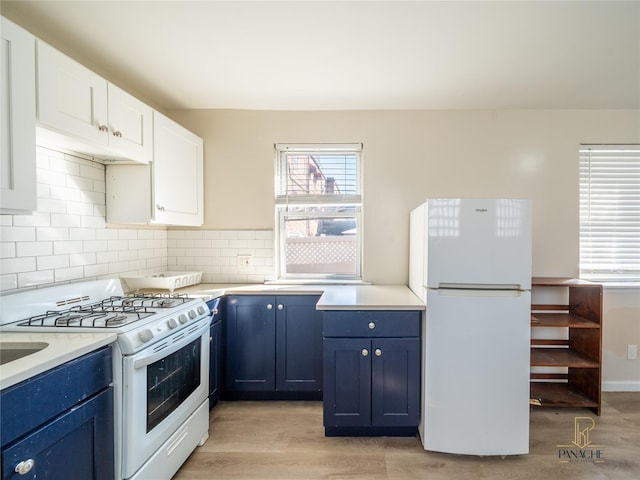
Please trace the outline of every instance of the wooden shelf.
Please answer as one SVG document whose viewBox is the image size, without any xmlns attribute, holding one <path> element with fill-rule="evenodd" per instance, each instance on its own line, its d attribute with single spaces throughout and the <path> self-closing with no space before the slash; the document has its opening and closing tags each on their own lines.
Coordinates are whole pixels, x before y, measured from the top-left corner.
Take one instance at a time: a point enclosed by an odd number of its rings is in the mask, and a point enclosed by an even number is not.
<svg viewBox="0 0 640 480">
<path fill-rule="evenodd" d="M 591 408 L 599 415 L 599 406 L 598 402 L 579 391 L 573 388 L 567 383 L 537 382 L 532 382 L 530 388 L 530 398 L 539 402 L 541 407 L 562 407 Z"/>
<path fill-rule="evenodd" d="M 573 367 L 580 368 L 599 368 L 599 362 L 592 360 L 569 348 L 531 348 L 531 366 Z"/>
<path fill-rule="evenodd" d="M 532 286 L 567 287 L 578 287 L 582 286 L 586 287 L 593 286 L 597 286 L 598 284 L 585 280 L 573 278 L 553 277 L 532 277 Z"/>
<path fill-rule="evenodd" d="M 600 325 L 596 322 L 568 312 L 548 312 L 543 313 L 533 313 L 531 316 L 531 327 L 554 327 L 577 328 L 588 328 L 599 329 Z"/>
<path fill-rule="evenodd" d="M 547 334 L 542 328 L 561 328 L 569 331 L 565 339 L 558 339 L 556 335 L 549 334 L 549 338 L 531 338 L 531 367 L 542 367 L 542 370 L 531 374 L 531 399 L 540 406 L 565 407 L 583 407 L 590 408 L 599 416 L 601 407 L 602 311 L 602 285 L 580 279 L 566 278 L 534 277 L 532 281 L 532 287 L 557 288 L 559 300 L 565 301 L 568 290 L 568 303 L 532 304 L 531 327 Z M 544 371 L 544 367 L 566 367 L 566 373 Z"/>
</svg>

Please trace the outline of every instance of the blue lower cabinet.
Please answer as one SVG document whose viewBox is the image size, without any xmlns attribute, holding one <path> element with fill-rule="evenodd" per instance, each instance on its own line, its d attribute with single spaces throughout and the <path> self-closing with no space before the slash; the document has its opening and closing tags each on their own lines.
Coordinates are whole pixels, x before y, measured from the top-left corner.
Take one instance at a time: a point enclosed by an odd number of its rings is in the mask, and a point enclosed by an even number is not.
<svg viewBox="0 0 640 480">
<path fill-rule="evenodd" d="M 112 480 L 114 476 L 113 398 L 112 387 L 108 389 L 55 419 L 4 450 L 2 454 L 2 480 L 19 479 Z M 19 473 L 21 467 L 25 473 Z"/>
<path fill-rule="evenodd" d="M 112 386 L 112 356 L 111 347 L 104 347 L 3 390 L 0 394 L 1 413 L 0 420 L 0 431 L 2 480 L 14 479 L 75 480 L 114 480 L 114 394 Z"/>
<path fill-rule="evenodd" d="M 340 312 L 324 312 L 324 366 L 323 408 L 325 432 L 326 436 L 351 435 L 387 435 L 412 436 L 416 434 L 420 416 L 420 374 L 421 356 L 419 332 L 420 312 L 410 312 L 403 314 L 401 320 L 411 328 L 396 331 L 412 336 L 394 338 L 392 329 L 380 311 L 372 319 L 369 312 L 355 313 L 346 316 Z M 345 335 L 345 337 L 330 337 L 326 335 Z M 352 336 L 368 334 L 365 338 Z M 363 323 L 361 327 L 350 322 Z"/>
<path fill-rule="evenodd" d="M 315 306 L 319 297 L 315 295 L 232 295 L 227 297 L 225 321 L 226 357 L 226 378 L 223 396 L 228 399 L 321 398 L 322 384 L 322 319 Z"/>
</svg>

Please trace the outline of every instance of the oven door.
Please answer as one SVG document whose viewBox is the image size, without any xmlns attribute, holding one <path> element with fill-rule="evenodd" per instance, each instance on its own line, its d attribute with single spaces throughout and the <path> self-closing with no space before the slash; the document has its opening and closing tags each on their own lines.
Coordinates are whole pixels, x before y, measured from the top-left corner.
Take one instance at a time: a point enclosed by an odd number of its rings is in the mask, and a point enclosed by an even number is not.
<svg viewBox="0 0 640 480">
<path fill-rule="evenodd" d="M 122 467 L 124 478 L 129 478 L 140 468 L 208 397 L 209 336 L 209 316 L 142 351 L 123 358 L 123 387 L 122 435 Z"/>
</svg>

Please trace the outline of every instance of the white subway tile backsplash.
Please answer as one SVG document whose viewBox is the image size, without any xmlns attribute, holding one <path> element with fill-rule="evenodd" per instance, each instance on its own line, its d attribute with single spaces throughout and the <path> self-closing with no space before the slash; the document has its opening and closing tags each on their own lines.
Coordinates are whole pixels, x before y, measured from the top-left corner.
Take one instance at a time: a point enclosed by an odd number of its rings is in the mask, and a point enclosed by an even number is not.
<svg viewBox="0 0 640 480">
<path fill-rule="evenodd" d="M 109 242 L 101 240 L 97 240 L 93 241 L 83 241 L 83 250 L 86 252 L 103 252 L 107 249 Z M 109 250 L 113 250 L 110 247 Z"/>
<path fill-rule="evenodd" d="M 36 271 L 21 273 L 17 275 L 17 282 L 15 288 L 27 288 L 45 284 L 49 284 L 54 283 L 54 270 L 39 270 L 41 271 Z M 4 292 L 4 285 L 3 290 Z"/>
<path fill-rule="evenodd" d="M 0 271 L 4 274 L 18 273 L 36 271 L 36 257 L 17 257 L 15 258 L 6 258 L 0 259 Z"/>
<path fill-rule="evenodd" d="M 67 214 L 76 215 L 94 215 L 94 205 L 89 203 L 82 202 L 78 202 L 68 201 L 67 204 Z"/>
<path fill-rule="evenodd" d="M 120 239 L 118 240 L 110 240 L 106 242 L 103 241 L 95 242 L 101 245 L 100 249 L 101 251 L 105 250 L 112 251 L 118 251 L 127 250 L 129 241 L 125 239 Z"/>
<path fill-rule="evenodd" d="M 66 282 L 80 279 L 84 277 L 84 271 L 83 267 L 70 267 L 68 268 L 62 268 L 54 270 L 54 281 L 57 283 L 62 282 Z"/>
<path fill-rule="evenodd" d="M 37 263 L 37 270 L 61 269 L 69 267 L 69 255 L 53 255 L 49 256 L 42 256 L 36 257 Z"/>
<path fill-rule="evenodd" d="M 97 257 L 96 253 L 75 253 L 69 255 L 69 266 L 73 267 L 74 266 L 82 266 L 93 265 L 97 263 Z"/>
<path fill-rule="evenodd" d="M 97 240 L 97 230 L 89 228 L 69 228 L 69 239 L 73 241 L 74 240 Z"/>
<path fill-rule="evenodd" d="M 100 264 L 96 263 L 91 265 L 84 265 L 84 278 L 95 278 L 105 276 L 109 274 L 109 267 L 107 263 Z"/>
<path fill-rule="evenodd" d="M 14 256 L 21 257 L 32 256 L 53 255 L 53 242 L 16 242 L 15 245 Z"/>
<path fill-rule="evenodd" d="M 100 252 L 96 252 L 96 260 L 98 264 L 109 264 L 117 261 L 118 259 L 118 254 L 116 251 L 112 252 L 106 252 L 102 251 Z"/>
<path fill-rule="evenodd" d="M 17 256 L 16 251 L 17 251 L 17 247 L 15 242 L 0 242 L 0 258 L 11 258 Z"/>
<path fill-rule="evenodd" d="M 20 226 L 28 227 L 47 226 L 51 226 L 51 214 L 44 212 L 39 212 L 35 211 L 30 215 L 17 215 L 13 216 L 13 220 L 12 224 L 17 227 Z M 3 214 L 2 218 L 12 216 L 4 216 Z"/>
<path fill-rule="evenodd" d="M 81 226 L 81 218 L 79 215 L 57 214 L 51 214 L 51 227 L 67 227 L 76 228 Z"/>
<path fill-rule="evenodd" d="M 101 229 L 106 227 L 106 225 L 104 217 L 96 216 L 90 215 L 92 216 L 81 216 L 80 219 L 81 220 L 80 225 L 84 228 L 88 228 Z"/>
<path fill-rule="evenodd" d="M 205 283 L 259 283 L 273 279 L 274 233 L 269 230 L 255 230 L 167 229 L 163 227 L 121 228 L 117 226 L 107 227 L 105 220 L 105 165 L 85 159 L 39 147 L 37 151 L 38 179 L 37 189 L 38 209 L 31 215 L 0 215 L 0 292 L 7 293 L 22 289 L 83 280 L 169 271 L 202 271 Z M 253 256 L 253 265 L 250 272 L 239 272 L 237 258 L 238 253 Z"/>
<path fill-rule="evenodd" d="M 7 275 L 0 275 L 0 291 L 7 291 L 14 290 L 18 288 L 18 276 L 15 274 L 11 274 Z"/>
<path fill-rule="evenodd" d="M 37 198 L 37 210 L 40 212 L 62 213 L 66 213 L 66 202 L 60 199 L 46 198 Z"/>
<path fill-rule="evenodd" d="M 5 242 L 10 241 L 36 241 L 36 227 L 5 226 L 0 226 L 0 239 Z"/>
<path fill-rule="evenodd" d="M 95 234 L 95 239 L 98 240 L 113 240 L 118 239 L 118 230 L 116 229 L 107 229 L 101 230 L 99 229 L 95 230 L 94 228 Z"/>
</svg>

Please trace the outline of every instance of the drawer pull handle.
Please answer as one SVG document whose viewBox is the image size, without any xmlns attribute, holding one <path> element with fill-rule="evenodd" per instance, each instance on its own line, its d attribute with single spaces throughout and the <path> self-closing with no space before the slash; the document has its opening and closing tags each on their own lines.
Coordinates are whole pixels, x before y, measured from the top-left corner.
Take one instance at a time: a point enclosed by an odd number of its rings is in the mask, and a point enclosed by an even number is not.
<svg viewBox="0 0 640 480">
<path fill-rule="evenodd" d="M 369 353 L 367 349 L 362 349 L 361 353 L 363 357 L 369 356 L 368 355 Z"/>
<path fill-rule="evenodd" d="M 119 131 L 117 130 L 113 132 L 113 135 L 118 138 L 122 138 L 122 133 Z"/>
<path fill-rule="evenodd" d="M 26 460 L 21 462 L 17 464 L 14 471 L 20 475 L 24 475 L 28 473 L 33 467 L 35 463 L 33 459 L 28 459 Z"/>
<path fill-rule="evenodd" d="M 102 132 L 108 132 L 109 130 L 109 128 L 105 125 L 100 125 L 98 128 L 99 131 Z"/>
<path fill-rule="evenodd" d="M 375 349 L 375 351 L 374 352 L 377 357 L 379 357 L 383 354 L 382 353 L 381 349 Z"/>
<path fill-rule="evenodd" d="M 368 325 L 368 328 L 372 330 L 375 329 L 375 325 L 376 326 L 374 322 L 370 322 Z"/>
</svg>

